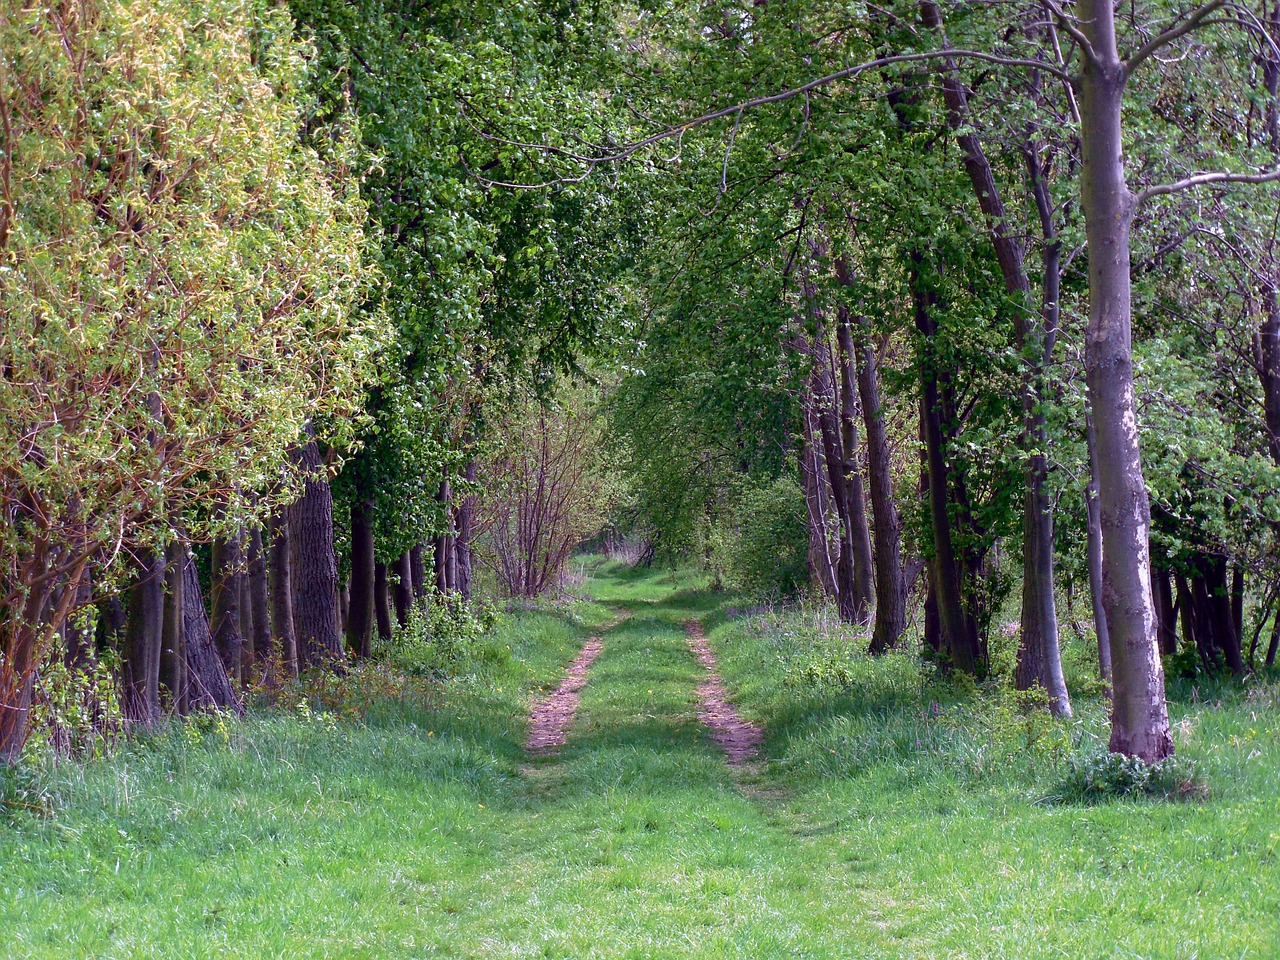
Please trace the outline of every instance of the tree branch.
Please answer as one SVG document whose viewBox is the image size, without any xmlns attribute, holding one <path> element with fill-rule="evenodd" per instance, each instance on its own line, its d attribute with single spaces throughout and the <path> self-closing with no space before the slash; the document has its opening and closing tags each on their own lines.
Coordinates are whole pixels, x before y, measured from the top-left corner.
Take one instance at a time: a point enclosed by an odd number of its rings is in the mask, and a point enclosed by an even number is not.
<svg viewBox="0 0 1280 960">
<path fill-rule="evenodd" d="M 1149 187 L 1139 192 L 1136 196 L 1137 206 L 1154 197 L 1167 195 L 1207 185 L 1236 184 L 1261 184 L 1280 180 L 1280 168 L 1256 174 L 1241 174 L 1218 171 L 1200 173 L 1172 183 Z"/>
<path fill-rule="evenodd" d="M 544 184 L 527 185 L 492 181 L 473 175 L 487 183 L 514 188 L 532 189 L 558 182 L 578 182 L 585 178 L 594 167 L 625 160 L 642 150 L 670 138 L 681 136 L 687 131 L 730 116 L 740 117 L 744 111 L 789 100 L 846 79 L 853 79 L 866 72 L 894 65 L 950 58 L 975 60 L 1003 66 L 1041 71 L 1070 82 L 1070 74 L 1041 60 L 1007 57 L 979 51 L 949 49 L 888 56 L 865 62 L 828 74 L 796 87 L 744 101 L 700 115 L 664 129 L 632 143 L 602 148 L 601 154 L 591 155 L 544 143 L 522 142 L 501 137 L 480 128 L 467 117 L 464 103 L 464 119 L 479 136 L 494 142 L 562 158 L 585 166 L 588 170 L 580 175 L 561 177 Z"/>
<path fill-rule="evenodd" d="M 1189 14 L 1183 19 L 1156 36 L 1141 47 L 1124 62 L 1125 75 L 1130 75 L 1147 59 L 1157 51 L 1201 26 L 1205 18 L 1226 4 L 1226 0 L 1210 0 Z"/>
</svg>

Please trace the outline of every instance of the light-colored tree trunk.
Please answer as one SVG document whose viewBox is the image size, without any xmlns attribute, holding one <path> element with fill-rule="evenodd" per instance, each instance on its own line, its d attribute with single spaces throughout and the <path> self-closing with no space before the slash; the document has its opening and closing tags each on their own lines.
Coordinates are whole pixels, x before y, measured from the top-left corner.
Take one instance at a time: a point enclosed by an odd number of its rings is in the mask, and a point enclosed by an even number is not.
<svg viewBox="0 0 1280 960">
<path fill-rule="evenodd" d="M 1113 681 L 1111 750 L 1152 762 L 1174 753 L 1165 697 L 1164 677 L 1157 646 L 1156 619 L 1150 581 L 1149 539 L 1150 509 L 1141 464 L 1132 364 L 1130 234 L 1136 202 L 1126 183 L 1123 155 L 1122 104 L 1127 72 L 1117 52 L 1113 7 L 1103 0 L 1081 0 L 1079 25 L 1092 48 L 1078 83 L 1082 122 L 1082 201 L 1089 255 L 1090 312 L 1086 336 L 1086 378 L 1094 422 L 1102 544 L 1102 599 L 1111 641 Z"/>
</svg>

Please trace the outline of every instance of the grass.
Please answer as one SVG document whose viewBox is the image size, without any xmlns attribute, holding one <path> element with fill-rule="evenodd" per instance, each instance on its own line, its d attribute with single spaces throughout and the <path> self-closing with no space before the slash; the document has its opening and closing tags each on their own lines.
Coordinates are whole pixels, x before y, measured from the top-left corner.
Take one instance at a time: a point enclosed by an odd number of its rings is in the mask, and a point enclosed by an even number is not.
<svg viewBox="0 0 1280 960">
<path fill-rule="evenodd" d="M 586 586 L 596 602 L 522 612 L 503 621 L 495 641 L 512 652 L 468 679 L 446 685 L 430 702 L 380 702 L 357 723 L 301 710 L 179 727 L 100 762 L 36 770 L 34 786 L 57 811 L 44 818 L 16 807 L 0 831 L 0 955 L 7 957 L 557 957 L 1262 958 L 1280 955 L 1276 853 L 1280 838 L 1280 699 L 1274 687 L 1206 691 L 1171 685 L 1180 752 L 1192 758 L 1212 793 L 1198 802 L 1123 801 L 1089 805 L 1048 802 L 1065 764 L 1104 731 L 1101 704 L 1078 697 L 1081 719 L 1067 728 L 1029 720 L 998 694 L 925 684 L 910 658 L 871 661 L 824 637 L 803 615 L 729 617 L 730 601 L 688 575 L 602 567 Z M 693 690 L 700 675 L 680 627 L 690 617 L 703 618 L 740 709 L 767 730 L 765 783 L 742 791 L 697 723 Z M 529 698 L 554 684 L 583 641 L 617 616 L 584 692 L 576 724 L 558 759 L 529 762 L 521 748 Z"/>
</svg>

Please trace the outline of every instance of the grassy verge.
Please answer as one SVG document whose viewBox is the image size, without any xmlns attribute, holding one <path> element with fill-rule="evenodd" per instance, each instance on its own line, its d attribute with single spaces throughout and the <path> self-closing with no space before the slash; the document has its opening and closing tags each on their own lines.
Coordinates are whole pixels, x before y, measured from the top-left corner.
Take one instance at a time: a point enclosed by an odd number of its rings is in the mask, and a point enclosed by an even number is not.
<svg viewBox="0 0 1280 960">
<path fill-rule="evenodd" d="M 1000 698 L 921 682 L 918 666 L 904 657 L 869 661 L 817 633 L 802 616 L 731 616 L 732 598 L 705 592 L 696 577 L 607 567 L 588 568 L 591 603 L 521 612 L 503 620 L 492 643 L 502 654 L 417 698 L 375 697 L 351 718 L 297 705 L 236 723 L 200 720 L 131 746 L 103 762 L 38 770 L 29 787 L 56 808 L 50 817 L 11 807 L 0 830 L 0 955 L 7 957 L 289 957 L 828 958 L 1271 957 L 1280 952 L 1275 860 L 1280 830 L 1280 745 L 1274 689 L 1191 702 L 1191 691 L 1174 688 L 1180 750 L 1194 758 L 1214 792 L 1207 800 L 1187 803 L 1115 802 L 1090 806 L 1043 802 L 1080 744 L 1103 730 L 1101 704 L 1085 700 L 1078 724 L 1062 729 L 1026 718 Z M 681 623 L 702 617 L 741 711 L 767 727 L 768 789 L 742 791 L 697 723 L 694 697 L 700 670 L 687 649 Z M 630 616 L 607 630 L 568 742 L 557 758 L 530 763 L 522 750 L 529 699 L 552 686 L 585 640 L 622 611 Z"/>
</svg>

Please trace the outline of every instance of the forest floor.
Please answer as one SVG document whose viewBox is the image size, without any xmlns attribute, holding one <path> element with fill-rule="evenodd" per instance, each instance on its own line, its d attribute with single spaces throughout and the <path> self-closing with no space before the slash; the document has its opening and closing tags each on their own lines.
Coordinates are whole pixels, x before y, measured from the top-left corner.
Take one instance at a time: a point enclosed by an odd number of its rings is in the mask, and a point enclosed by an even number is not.
<svg viewBox="0 0 1280 960">
<path fill-rule="evenodd" d="M 1274 684 L 1217 695 L 1173 687 L 1179 749 L 1193 760 L 1211 793 L 1188 802 L 1114 801 L 1092 805 L 1052 801 L 1065 758 L 1103 730 L 1101 703 L 1078 697 L 1081 719 L 1061 729 L 1011 711 L 999 696 L 925 683 L 908 657 L 860 661 L 833 686 L 819 681 L 841 663 L 796 620 L 731 609 L 732 600 L 687 575 L 602 567 L 588 581 L 591 600 L 507 617 L 497 639 L 511 654 L 451 683 L 428 703 L 384 701 L 349 721 L 303 706 L 287 713 L 191 722 L 98 761 L 35 771 L 29 789 L 53 812 L 0 811 L 0 957 L 575 958 L 1266 958 L 1280 955 L 1280 705 Z M 530 710 L 550 701 L 544 726 L 530 725 Z M 551 702 L 567 677 L 570 697 Z"/>
</svg>

